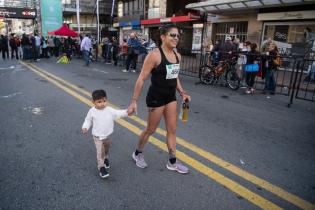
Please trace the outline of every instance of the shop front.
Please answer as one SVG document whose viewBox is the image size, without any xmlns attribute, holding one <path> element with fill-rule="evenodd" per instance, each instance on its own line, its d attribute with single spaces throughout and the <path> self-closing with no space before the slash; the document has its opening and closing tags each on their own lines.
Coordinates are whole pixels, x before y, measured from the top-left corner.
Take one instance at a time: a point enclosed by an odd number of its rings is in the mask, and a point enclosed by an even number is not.
<svg viewBox="0 0 315 210">
<path fill-rule="evenodd" d="M 0 33 L 3 34 L 10 34 L 12 33 L 20 35 L 24 33 L 29 34 L 29 33 L 33 33 L 35 28 L 35 18 L 37 17 L 37 13 L 35 9 L 29 8 L 16 8 L 4 7 L 0 7 L 0 18 L 1 16 Z"/>
<path fill-rule="evenodd" d="M 308 11 L 297 11 L 269 13 L 262 13 L 258 14 L 258 20 L 263 21 L 262 44 L 270 37 L 277 45 L 279 49 L 281 54 L 293 55 L 298 54 L 304 54 L 309 52 L 312 50 L 313 44 L 314 35 L 315 29 L 315 10 Z"/>
<path fill-rule="evenodd" d="M 194 23 L 200 23 L 201 19 L 199 15 L 197 15 L 189 13 L 188 15 L 182 16 L 178 16 L 163 18 L 157 18 L 145 20 L 141 20 L 141 24 L 144 29 L 145 33 L 149 33 L 148 34 L 149 39 L 153 40 L 159 44 L 160 44 L 160 38 L 159 27 L 160 27 L 165 24 L 174 23 L 180 30 L 181 37 L 179 45 L 179 48 L 186 48 L 191 49 L 193 42 L 194 26 L 193 28 Z"/>
<path fill-rule="evenodd" d="M 119 38 L 121 44 L 123 40 L 124 39 L 128 39 L 131 32 L 136 32 L 137 34 L 137 36 L 141 37 L 142 35 L 142 31 L 140 23 L 140 16 L 136 15 L 134 16 L 125 16 L 117 19 L 117 22 L 113 24 L 113 27 L 117 28 L 118 31 L 119 29 Z"/>
<path fill-rule="evenodd" d="M 213 42 L 218 40 L 223 42 L 227 36 L 234 38 L 239 38 L 241 42 L 248 41 L 256 43 L 259 46 L 263 44 L 267 38 L 273 39 L 281 50 L 282 53 L 299 53 L 304 48 L 303 43 L 305 40 L 305 31 L 307 27 L 310 31 L 314 33 L 315 10 L 311 10 L 315 6 L 314 1 L 305 1 L 301 0 L 289 1 L 267 0 L 246 0 L 237 2 L 232 0 L 222 0 L 218 1 L 212 0 L 202 2 L 187 4 L 185 8 L 207 12 L 207 26 L 203 37 Z"/>
</svg>

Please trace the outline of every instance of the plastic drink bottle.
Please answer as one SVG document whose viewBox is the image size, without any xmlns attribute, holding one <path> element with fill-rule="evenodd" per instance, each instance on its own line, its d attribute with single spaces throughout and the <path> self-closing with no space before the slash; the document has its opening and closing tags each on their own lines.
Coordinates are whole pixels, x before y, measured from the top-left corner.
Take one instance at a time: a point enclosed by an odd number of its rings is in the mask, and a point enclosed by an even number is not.
<svg viewBox="0 0 315 210">
<path fill-rule="evenodd" d="M 182 106 L 182 110 L 181 117 L 182 122 L 187 122 L 188 120 L 189 104 L 189 102 L 187 98 L 184 102 L 183 100 Z"/>
</svg>

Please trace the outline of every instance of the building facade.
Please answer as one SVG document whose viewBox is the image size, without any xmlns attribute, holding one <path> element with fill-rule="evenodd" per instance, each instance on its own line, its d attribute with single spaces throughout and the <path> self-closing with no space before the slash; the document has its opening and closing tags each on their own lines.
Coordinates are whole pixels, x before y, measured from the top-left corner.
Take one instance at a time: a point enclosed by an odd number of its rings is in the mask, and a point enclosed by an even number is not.
<svg viewBox="0 0 315 210">
<path fill-rule="evenodd" d="M 80 0 L 80 32 L 84 34 L 85 33 L 89 33 L 95 35 L 97 34 L 97 25 L 96 10 L 96 6 L 95 1 L 87 0 Z M 101 36 L 109 33 L 108 28 L 112 27 L 111 26 L 111 13 L 112 1 L 99 1 L 99 6 L 100 26 Z M 69 25 L 74 30 L 78 31 L 78 25 L 76 11 L 76 0 L 62 0 L 63 8 L 63 21 Z"/>
<path fill-rule="evenodd" d="M 141 27 L 141 20 L 144 18 L 148 0 L 131 0 L 129 1 L 118 1 L 117 4 L 117 16 L 114 20 L 113 26 L 119 31 L 119 39 L 121 43 L 123 39 L 128 39 L 129 34 L 133 31 L 136 32 L 138 37 L 144 37 L 143 31 Z"/>
<path fill-rule="evenodd" d="M 247 40 L 256 43 L 261 46 L 269 37 L 276 43 L 282 54 L 304 54 L 306 38 L 305 34 L 306 29 L 315 32 L 315 1 L 311 0 L 307 1 L 301 0 L 248 0 L 236 2 L 231 0 L 208 0 L 197 3 L 189 4 L 185 8 L 197 10 L 207 14 L 207 20 L 205 23 L 205 28 L 204 37 L 215 41 L 217 40 L 224 41 L 227 36 L 234 38 L 239 38 L 243 42 Z"/>
<path fill-rule="evenodd" d="M 16 34 L 20 35 L 24 33 L 28 34 L 33 32 L 38 29 L 37 22 L 36 20 L 38 16 L 37 7 L 36 1 L 32 0 L 0 0 L 0 34 Z"/>
<path fill-rule="evenodd" d="M 191 48 L 193 41 L 194 27 L 194 23 L 201 23 L 201 17 L 198 12 L 184 8 L 186 4 L 198 1 L 186 0 L 181 1 L 181 4 L 177 4 L 175 1 L 169 0 L 128 0 L 126 1 L 118 1 L 117 6 L 117 14 L 118 16 L 115 20 L 113 25 L 119 29 L 120 33 L 120 40 L 128 38 L 128 35 L 133 31 L 137 32 L 139 37 L 159 43 L 160 39 L 159 34 L 159 27 L 165 24 L 172 23 L 176 24 L 181 29 L 181 34 L 180 47 Z"/>
</svg>

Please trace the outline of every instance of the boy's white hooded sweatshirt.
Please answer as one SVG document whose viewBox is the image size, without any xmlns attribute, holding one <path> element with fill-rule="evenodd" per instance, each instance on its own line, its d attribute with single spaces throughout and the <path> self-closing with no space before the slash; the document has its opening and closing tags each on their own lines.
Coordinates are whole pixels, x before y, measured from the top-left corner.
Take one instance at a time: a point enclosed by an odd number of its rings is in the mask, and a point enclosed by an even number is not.
<svg viewBox="0 0 315 210">
<path fill-rule="evenodd" d="M 93 125 L 92 131 L 92 135 L 100 139 L 101 140 L 106 139 L 109 135 L 113 133 L 114 124 L 114 120 L 124 117 L 128 116 L 127 111 L 127 109 L 123 110 L 117 110 L 113 108 L 108 106 L 101 110 L 97 109 L 96 109 L 94 105 L 88 112 L 82 127 L 88 129 Z"/>
</svg>

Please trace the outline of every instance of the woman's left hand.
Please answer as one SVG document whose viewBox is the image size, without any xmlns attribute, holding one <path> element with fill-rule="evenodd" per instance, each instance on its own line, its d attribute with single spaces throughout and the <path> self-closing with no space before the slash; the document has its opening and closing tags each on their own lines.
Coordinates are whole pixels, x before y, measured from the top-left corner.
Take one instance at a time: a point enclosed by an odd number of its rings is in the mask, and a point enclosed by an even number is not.
<svg viewBox="0 0 315 210">
<path fill-rule="evenodd" d="M 186 93 L 182 93 L 181 96 L 183 101 L 186 101 L 186 99 L 190 102 L 191 101 L 191 97 L 187 94 Z"/>
</svg>

